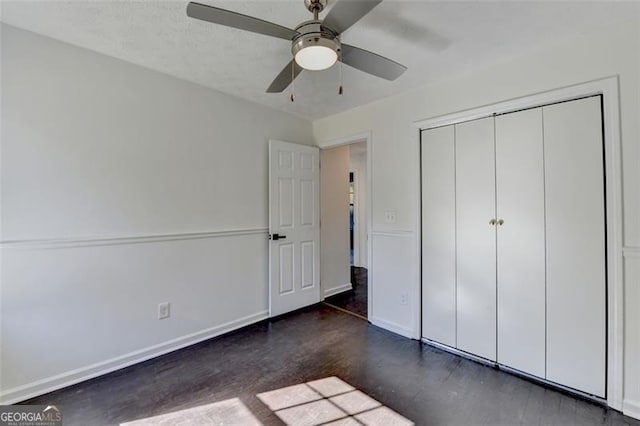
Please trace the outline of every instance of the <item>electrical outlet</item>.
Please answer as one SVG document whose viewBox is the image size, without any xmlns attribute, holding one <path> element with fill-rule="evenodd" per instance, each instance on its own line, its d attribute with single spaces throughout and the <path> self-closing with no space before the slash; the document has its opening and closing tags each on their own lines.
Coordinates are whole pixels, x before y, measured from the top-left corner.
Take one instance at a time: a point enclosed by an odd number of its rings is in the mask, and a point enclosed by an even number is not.
<svg viewBox="0 0 640 426">
<path fill-rule="evenodd" d="M 165 319 L 170 317 L 170 303 L 168 302 L 163 302 L 158 305 L 158 319 Z"/>
<path fill-rule="evenodd" d="M 385 222 L 388 223 L 396 223 L 396 211 L 394 210 L 386 210 L 385 213 Z"/>
<path fill-rule="evenodd" d="M 403 305 L 407 305 L 408 303 L 408 294 L 406 293 L 402 293 L 400 296 L 400 304 Z"/>
</svg>

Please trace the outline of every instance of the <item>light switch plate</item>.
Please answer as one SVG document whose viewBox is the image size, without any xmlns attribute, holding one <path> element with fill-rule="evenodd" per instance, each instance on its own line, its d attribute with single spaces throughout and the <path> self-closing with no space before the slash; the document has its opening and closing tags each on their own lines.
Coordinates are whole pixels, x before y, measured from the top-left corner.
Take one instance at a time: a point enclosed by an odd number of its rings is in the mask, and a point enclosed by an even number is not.
<svg viewBox="0 0 640 426">
<path fill-rule="evenodd" d="M 385 223 L 396 223 L 396 211 L 394 210 L 386 210 L 385 213 Z"/>
</svg>

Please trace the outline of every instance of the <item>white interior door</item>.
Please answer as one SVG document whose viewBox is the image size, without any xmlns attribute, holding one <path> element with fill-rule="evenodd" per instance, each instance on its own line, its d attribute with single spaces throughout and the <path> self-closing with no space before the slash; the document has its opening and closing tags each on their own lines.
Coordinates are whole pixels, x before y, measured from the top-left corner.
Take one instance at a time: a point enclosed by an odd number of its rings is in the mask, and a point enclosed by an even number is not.
<svg viewBox="0 0 640 426">
<path fill-rule="evenodd" d="M 496 117 L 496 153 L 497 241 L 497 319 L 498 343 L 497 362 L 543 378 L 545 374 L 545 228 L 542 107 Z"/>
<path fill-rule="evenodd" d="M 455 216 L 455 153 L 454 126 L 447 126 L 423 131 L 421 143 L 422 167 L 422 329 L 423 337 L 447 345 L 456 347 L 456 273 Z"/>
<path fill-rule="evenodd" d="M 494 121 L 492 117 L 459 124 L 455 126 L 456 162 L 456 211 L 457 291 L 457 348 L 475 354 L 490 360 L 496 360 L 496 228 L 492 222 L 495 218 L 495 180 Z"/>
<path fill-rule="evenodd" d="M 269 304 L 271 317 L 285 313 L 320 301 L 320 253 L 319 248 L 320 238 L 319 215 L 319 148 L 273 140 L 269 140 L 269 216 L 270 240 L 269 253 L 270 257 Z"/>
<path fill-rule="evenodd" d="M 599 96 L 544 107 L 544 142 L 547 254 L 547 379 L 592 394 L 604 397 L 606 376 L 606 307 L 605 224 L 603 151 L 601 106 Z"/>
</svg>

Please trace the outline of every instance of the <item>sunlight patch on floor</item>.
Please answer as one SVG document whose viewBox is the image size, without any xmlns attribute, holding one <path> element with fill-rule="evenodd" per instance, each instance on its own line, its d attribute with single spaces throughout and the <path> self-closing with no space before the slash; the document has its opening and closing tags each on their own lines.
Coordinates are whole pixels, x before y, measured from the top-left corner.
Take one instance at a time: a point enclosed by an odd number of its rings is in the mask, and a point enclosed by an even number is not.
<svg viewBox="0 0 640 426">
<path fill-rule="evenodd" d="M 256 396 L 288 426 L 317 426 L 321 425 L 346 426 L 356 425 L 375 426 L 412 426 L 414 423 L 362 392 L 337 377 L 330 377 L 322 379 L 265 392 Z M 163 425 L 170 426 L 221 425 L 262 426 L 262 424 L 238 397 L 227 400 L 177 411 L 124 423 L 120 426 L 150 426 Z"/>
<path fill-rule="evenodd" d="M 393 426 L 410 426 L 414 423 L 336 377 L 330 377 L 318 380 L 263 393 L 256 395 L 264 403 L 287 425 L 294 426 L 340 425 Z"/>
</svg>

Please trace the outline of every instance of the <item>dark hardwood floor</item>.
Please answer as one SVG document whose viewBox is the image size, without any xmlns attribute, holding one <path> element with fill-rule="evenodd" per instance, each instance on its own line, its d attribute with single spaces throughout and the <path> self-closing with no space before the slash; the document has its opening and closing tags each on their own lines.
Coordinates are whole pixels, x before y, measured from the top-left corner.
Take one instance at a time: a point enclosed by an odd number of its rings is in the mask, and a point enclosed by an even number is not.
<svg viewBox="0 0 640 426">
<path fill-rule="evenodd" d="M 367 301 L 368 294 L 367 269 L 362 267 L 357 267 L 351 266 L 351 281 L 353 288 L 350 290 L 325 299 L 325 302 L 356 314 L 366 319 L 367 317 L 368 306 Z"/>
<path fill-rule="evenodd" d="M 66 425 L 86 425 L 115 424 L 236 398 L 264 425 L 278 425 L 283 423 L 256 395 L 263 392 L 335 375 L 418 425 L 640 425 L 640 421 L 635 421 L 616 412 L 488 367 L 399 336 L 370 325 L 366 322 L 325 305 L 317 305 L 302 311 L 270 321 L 265 321 L 240 330 L 92 380 L 27 401 L 32 404 L 55 404 L 62 409 Z"/>
</svg>

